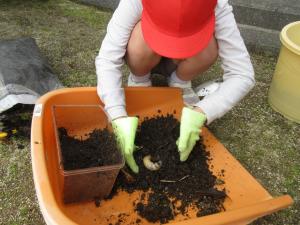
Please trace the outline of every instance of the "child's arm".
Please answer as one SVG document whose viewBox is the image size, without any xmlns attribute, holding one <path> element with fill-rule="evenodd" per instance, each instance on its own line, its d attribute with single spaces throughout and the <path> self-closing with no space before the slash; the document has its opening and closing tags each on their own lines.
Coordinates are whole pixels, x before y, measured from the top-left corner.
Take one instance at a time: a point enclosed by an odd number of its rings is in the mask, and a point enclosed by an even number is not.
<svg viewBox="0 0 300 225">
<path fill-rule="evenodd" d="M 219 0 L 216 10 L 216 23 L 215 36 L 217 40 L 219 49 L 219 55 L 221 59 L 224 72 L 223 81 L 218 90 L 205 98 L 196 105 L 204 111 L 207 117 L 207 122 L 209 123 L 216 119 L 221 117 L 240 101 L 253 87 L 255 83 L 254 73 L 251 61 L 249 55 L 239 31 L 232 11 L 232 7 L 229 5 L 227 0 Z"/>
<path fill-rule="evenodd" d="M 95 65 L 96 65 L 97 81 L 97 91 L 99 96 L 105 105 L 105 109 L 109 115 L 111 120 L 121 117 L 126 116 L 124 91 L 122 87 L 122 75 L 121 68 L 124 62 L 124 56 L 126 52 L 126 48 L 132 31 L 137 22 L 141 19 L 142 7 L 140 0 L 121 0 L 108 25 L 107 29 L 107 33 L 102 43 L 99 54 L 96 58 Z"/>
</svg>

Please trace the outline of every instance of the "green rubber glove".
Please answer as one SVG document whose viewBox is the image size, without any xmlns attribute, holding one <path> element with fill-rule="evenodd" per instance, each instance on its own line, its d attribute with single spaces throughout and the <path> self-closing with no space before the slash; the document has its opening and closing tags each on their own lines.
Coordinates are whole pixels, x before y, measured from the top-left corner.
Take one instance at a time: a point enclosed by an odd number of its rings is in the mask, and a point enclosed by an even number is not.
<svg viewBox="0 0 300 225">
<path fill-rule="evenodd" d="M 206 115 L 202 113 L 196 111 L 187 107 L 184 107 L 182 111 L 181 121 L 180 128 L 180 136 L 176 143 L 178 147 L 178 150 L 180 154 L 180 161 L 186 161 L 188 158 L 192 150 L 196 143 L 200 138 L 199 136 L 201 131 L 201 129 L 204 124 L 206 120 Z"/>
<path fill-rule="evenodd" d="M 133 155 L 134 150 L 135 152 L 135 146 L 134 144 L 136 132 L 138 125 L 138 118 L 136 117 L 123 117 L 125 118 L 120 118 L 113 121 L 112 120 L 112 125 L 115 135 L 116 135 L 119 147 L 122 152 L 122 153 L 125 158 L 127 164 L 131 169 L 134 173 L 138 173 L 139 169 L 135 161 Z"/>
</svg>

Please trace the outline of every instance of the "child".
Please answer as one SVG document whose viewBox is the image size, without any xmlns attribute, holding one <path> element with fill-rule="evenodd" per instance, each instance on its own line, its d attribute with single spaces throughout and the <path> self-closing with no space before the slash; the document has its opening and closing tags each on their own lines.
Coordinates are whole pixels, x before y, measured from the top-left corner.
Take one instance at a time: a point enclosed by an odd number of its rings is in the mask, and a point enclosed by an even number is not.
<svg viewBox="0 0 300 225">
<path fill-rule="evenodd" d="M 169 75 L 169 86 L 182 88 L 184 102 L 189 107 L 183 107 L 180 130 L 180 136 L 177 143 L 181 161 L 185 161 L 188 157 L 198 139 L 201 128 L 205 123 L 209 124 L 214 120 L 221 117 L 242 99 L 251 89 L 255 83 L 253 69 L 250 58 L 235 21 L 232 9 L 227 0 L 121 0 L 108 25 L 107 32 L 96 60 L 96 68 L 98 80 L 98 93 L 105 105 L 106 110 L 111 120 L 121 148 L 127 163 L 136 174 L 138 169 L 133 157 L 135 132 L 138 124 L 138 119 L 134 117 L 128 117 L 126 113 L 124 91 L 121 86 L 122 80 L 121 67 L 125 59 L 130 69 L 130 74 L 128 80 L 128 86 L 151 86 L 150 75 L 153 71 Z M 191 87 L 191 80 L 208 69 L 214 63 L 219 56 L 224 70 L 223 80 L 217 90 L 200 101 Z"/>
</svg>

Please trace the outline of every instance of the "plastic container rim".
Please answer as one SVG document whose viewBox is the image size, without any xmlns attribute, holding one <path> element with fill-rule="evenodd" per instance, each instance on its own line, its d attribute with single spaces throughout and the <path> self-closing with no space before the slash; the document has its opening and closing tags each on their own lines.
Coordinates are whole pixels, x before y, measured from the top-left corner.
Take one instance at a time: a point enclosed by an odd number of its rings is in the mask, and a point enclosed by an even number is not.
<svg viewBox="0 0 300 225">
<path fill-rule="evenodd" d="M 72 170 L 65 170 L 64 168 L 62 159 L 63 159 L 61 151 L 60 140 L 58 134 L 56 122 L 55 111 L 55 107 L 70 107 L 68 108 L 75 107 L 80 107 L 84 108 L 91 107 L 97 107 L 99 108 L 106 114 L 102 106 L 100 105 L 53 105 L 52 108 L 52 112 L 54 127 L 55 136 L 57 141 L 56 146 L 58 150 L 59 168 L 61 174 L 66 175 L 74 175 L 90 173 L 108 171 L 115 170 L 119 170 L 124 167 L 125 163 L 125 160 L 122 153 L 120 151 L 121 161 L 119 164 L 112 165 L 108 165 L 96 167 L 87 168 Z"/>
<path fill-rule="evenodd" d="M 283 45 L 293 52 L 298 55 L 300 55 L 300 46 L 299 46 L 296 44 L 288 37 L 287 32 L 290 28 L 296 25 L 300 25 L 300 21 L 296 21 L 296 22 L 291 23 L 285 26 L 282 30 L 280 35 L 280 39 Z"/>
</svg>

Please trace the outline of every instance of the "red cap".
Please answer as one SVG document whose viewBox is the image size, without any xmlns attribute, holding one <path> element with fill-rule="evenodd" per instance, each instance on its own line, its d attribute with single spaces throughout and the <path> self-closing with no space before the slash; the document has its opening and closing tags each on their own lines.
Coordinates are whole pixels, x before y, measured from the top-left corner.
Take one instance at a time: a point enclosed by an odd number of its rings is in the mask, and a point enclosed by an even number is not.
<svg viewBox="0 0 300 225">
<path fill-rule="evenodd" d="M 142 18 L 142 30 L 144 38 L 149 47 L 161 56 L 172 58 L 177 58 L 177 59 L 190 57 L 201 51 L 207 46 L 213 35 L 215 26 L 215 13 L 214 11 L 218 0 L 142 0 L 143 7 Z"/>
</svg>

